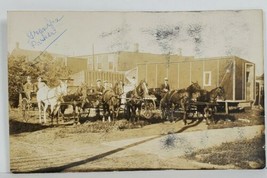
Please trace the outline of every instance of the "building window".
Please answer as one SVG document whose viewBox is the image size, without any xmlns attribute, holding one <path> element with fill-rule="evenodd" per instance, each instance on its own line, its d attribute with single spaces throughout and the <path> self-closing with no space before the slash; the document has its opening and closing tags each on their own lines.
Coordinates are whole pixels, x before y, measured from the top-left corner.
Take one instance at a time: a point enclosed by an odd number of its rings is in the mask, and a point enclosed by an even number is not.
<svg viewBox="0 0 267 178">
<path fill-rule="evenodd" d="M 88 57 L 87 61 L 87 65 L 89 67 L 86 69 L 91 70 L 93 69 L 93 57 Z"/>
<path fill-rule="evenodd" d="M 102 68 L 102 63 L 99 62 L 97 65 L 98 70 L 101 70 Z"/>
<path fill-rule="evenodd" d="M 102 65 L 101 56 L 96 56 L 96 60 L 97 64 L 96 62 L 97 68 L 97 70 L 102 70 Z"/>
<path fill-rule="evenodd" d="M 112 70 L 113 72 L 113 62 L 111 61 L 109 61 L 109 70 Z"/>
<path fill-rule="evenodd" d="M 203 75 L 203 86 L 211 86 L 211 71 L 205 71 Z"/>
<path fill-rule="evenodd" d="M 114 71 L 115 63 L 115 58 L 114 54 L 110 54 L 107 56 L 108 60 L 108 68 L 110 71 Z"/>
</svg>

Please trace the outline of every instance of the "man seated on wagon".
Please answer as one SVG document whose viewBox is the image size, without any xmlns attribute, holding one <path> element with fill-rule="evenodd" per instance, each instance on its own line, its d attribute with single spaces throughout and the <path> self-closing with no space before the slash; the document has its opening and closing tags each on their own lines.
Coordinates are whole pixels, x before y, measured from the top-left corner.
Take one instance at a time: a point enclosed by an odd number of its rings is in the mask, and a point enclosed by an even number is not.
<svg viewBox="0 0 267 178">
<path fill-rule="evenodd" d="M 102 96 L 103 93 L 105 89 L 102 85 L 101 82 L 100 78 L 99 80 L 98 78 L 96 82 L 96 86 L 95 90 L 96 94 L 97 94 L 101 95 L 99 98 L 99 102 L 102 102 Z M 100 116 L 100 110 L 99 106 L 100 108 L 100 103 L 99 103 L 96 108 L 96 117 L 99 118 Z"/>
<path fill-rule="evenodd" d="M 136 77 L 134 75 L 132 78 L 132 82 L 131 83 L 134 88 L 135 88 L 137 84 L 136 83 Z"/>
<path fill-rule="evenodd" d="M 104 83 L 104 91 L 106 91 L 110 89 L 111 89 L 111 88 L 107 80 L 105 80 Z"/>
<path fill-rule="evenodd" d="M 100 94 L 101 95 L 102 95 L 105 89 L 102 85 L 101 82 L 101 81 L 99 78 L 96 82 L 96 93 Z"/>
<path fill-rule="evenodd" d="M 30 76 L 27 76 L 27 80 L 26 84 L 24 84 L 23 88 L 27 99 L 30 100 L 31 100 L 31 94 L 34 92 L 36 92 L 36 88 L 34 84 L 32 83 L 31 78 Z"/>
<path fill-rule="evenodd" d="M 43 80 L 42 77 L 39 76 L 37 79 L 37 87 L 38 91 L 40 88 L 47 87 L 46 81 Z"/>
<path fill-rule="evenodd" d="M 165 94 L 166 93 L 170 91 L 170 86 L 168 82 L 168 78 L 164 78 L 164 82 L 161 86 L 161 92 Z"/>
</svg>

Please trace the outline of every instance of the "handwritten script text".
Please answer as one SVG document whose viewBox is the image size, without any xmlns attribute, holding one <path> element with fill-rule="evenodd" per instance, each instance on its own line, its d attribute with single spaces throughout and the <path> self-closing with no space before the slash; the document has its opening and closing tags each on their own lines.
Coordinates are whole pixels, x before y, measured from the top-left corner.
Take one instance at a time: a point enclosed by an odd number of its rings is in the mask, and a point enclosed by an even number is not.
<svg viewBox="0 0 267 178">
<path fill-rule="evenodd" d="M 51 19 L 45 19 L 46 23 L 41 27 L 31 31 L 27 33 L 28 41 L 29 45 L 34 48 L 42 45 L 44 42 L 52 37 L 57 34 L 57 30 L 56 25 L 61 22 L 64 17 L 65 16 L 60 16 L 62 17 Z"/>
</svg>

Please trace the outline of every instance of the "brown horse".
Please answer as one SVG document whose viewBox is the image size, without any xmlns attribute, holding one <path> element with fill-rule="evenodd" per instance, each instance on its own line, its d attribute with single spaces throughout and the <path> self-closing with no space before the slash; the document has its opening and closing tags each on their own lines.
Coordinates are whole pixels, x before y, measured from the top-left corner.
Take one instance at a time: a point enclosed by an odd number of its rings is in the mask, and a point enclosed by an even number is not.
<svg viewBox="0 0 267 178">
<path fill-rule="evenodd" d="M 105 91 L 104 90 L 102 101 L 103 99 L 103 123 L 107 117 L 109 122 L 111 121 L 111 119 L 113 120 L 117 118 L 119 113 L 121 102 L 121 96 L 123 93 L 123 86 L 124 86 L 123 82 L 119 81 L 120 82 L 116 82 L 113 88 L 114 89 L 109 89 Z"/>
<path fill-rule="evenodd" d="M 66 104 L 62 104 L 60 107 L 60 113 L 62 116 L 64 121 L 64 114 L 66 109 L 70 106 L 72 106 L 73 110 L 74 124 L 78 124 L 80 123 L 81 113 L 85 111 L 87 109 L 89 109 L 89 110 L 86 117 L 88 117 L 90 113 L 90 109 L 90 108 L 94 108 L 100 104 L 100 99 L 101 101 L 102 97 L 100 98 L 99 94 L 97 94 L 95 93 L 93 88 L 91 87 L 89 87 L 85 84 L 84 84 L 76 89 L 74 92 L 63 97 L 62 98 L 62 103 L 68 103 Z"/>
<path fill-rule="evenodd" d="M 199 96 L 197 97 L 197 101 L 199 102 L 208 103 L 206 104 L 196 105 L 197 111 L 199 113 L 203 116 L 201 117 L 206 120 L 206 124 L 209 125 L 211 121 L 213 123 L 214 123 L 214 119 L 213 116 L 217 109 L 216 106 L 218 97 L 219 98 L 225 101 L 225 92 L 224 88 L 220 86 L 215 88 L 210 91 L 204 90 L 199 90 Z"/>
<path fill-rule="evenodd" d="M 163 98 L 166 93 L 163 93 L 161 88 L 149 88 L 148 90 L 148 94 L 151 95 L 155 96 L 156 100 L 156 103 L 155 103 L 158 108 L 160 106 L 160 102 L 162 98 Z"/>
<path fill-rule="evenodd" d="M 69 106 L 72 106 L 73 110 L 73 116 L 75 125 L 77 123 L 79 123 L 79 109 L 77 114 L 77 109 L 81 104 L 81 96 L 83 96 L 79 93 L 76 93 L 76 92 L 72 94 L 69 94 L 65 96 L 62 97 L 62 101 L 60 106 L 59 113 L 57 114 L 61 114 L 63 121 L 64 121 L 65 114 L 64 116 L 64 114 L 66 110 Z"/>
<path fill-rule="evenodd" d="M 144 102 L 143 99 L 144 97 L 148 95 L 148 93 L 147 84 L 145 80 L 141 80 L 138 85 L 135 89 L 126 93 L 126 113 L 129 120 L 134 122 L 137 118 L 137 122 L 139 120 L 140 116 L 142 103 Z M 138 116 L 136 113 L 137 109 L 138 111 Z"/>
<path fill-rule="evenodd" d="M 172 121 L 174 121 L 173 118 L 174 112 L 177 111 L 183 114 L 183 120 L 185 125 L 187 124 L 186 121 L 187 113 L 186 113 L 188 109 L 187 107 L 189 106 L 188 104 L 194 94 L 195 93 L 201 89 L 201 88 L 197 82 L 195 83 L 191 82 L 193 83 L 188 87 L 186 89 L 174 90 L 173 90 L 169 92 L 164 96 L 160 102 L 160 108 L 162 112 L 162 118 L 165 119 Z"/>
</svg>

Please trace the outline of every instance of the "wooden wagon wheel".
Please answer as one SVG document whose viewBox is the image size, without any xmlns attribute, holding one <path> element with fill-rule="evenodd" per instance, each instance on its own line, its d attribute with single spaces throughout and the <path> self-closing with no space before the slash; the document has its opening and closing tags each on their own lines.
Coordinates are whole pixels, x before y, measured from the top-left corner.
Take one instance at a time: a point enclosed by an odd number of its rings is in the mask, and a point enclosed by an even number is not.
<svg viewBox="0 0 267 178">
<path fill-rule="evenodd" d="M 20 103 L 20 107 L 21 115 L 23 119 L 24 122 L 28 122 L 29 118 L 30 118 L 30 114 L 29 112 L 30 108 L 30 104 L 26 98 L 22 98 L 22 101 Z"/>
<path fill-rule="evenodd" d="M 153 111 L 155 107 L 154 103 L 152 102 L 154 101 L 146 100 L 145 99 L 144 105 L 142 107 L 142 116 L 147 119 L 151 119 L 154 114 Z"/>
</svg>

